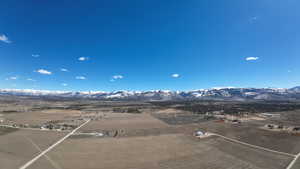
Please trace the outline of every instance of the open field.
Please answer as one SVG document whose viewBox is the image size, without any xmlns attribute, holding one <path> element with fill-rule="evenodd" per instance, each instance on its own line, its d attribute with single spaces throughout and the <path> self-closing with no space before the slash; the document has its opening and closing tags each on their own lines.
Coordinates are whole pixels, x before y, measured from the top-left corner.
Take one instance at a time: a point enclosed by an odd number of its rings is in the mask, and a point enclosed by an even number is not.
<svg viewBox="0 0 300 169">
<path fill-rule="evenodd" d="M 210 138 L 199 141 L 179 134 L 167 135 L 142 137 L 120 138 L 110 138 L 100 139 L 94 138 L 72 139 L 68 139 L 48 154 L 49 157 L 58 164 L 61 168 L 70 169 L 76 168 L 81 169 L 97 169 L 106 168 L 123 169 L 127 168 L 146 169 L 154 168 L 163 169 L 172 168 L 176 169 L 183 168 L 195 169 L 200 167 L 206 169 L 231 168 L 264 169 L 280 169 L 287 165 L 292 158 L 253 149 L 226 141 L 220 138 Z M 39 160 L 30 168 L 37 169 L 49 165 L 46 160 Z"/>
<path fill-rule="evenodd" d="M 280 124 L 288 126 L 300 124 L 300 112 L 297 108 L 299 103 L 280 103 L 283 107 L 276 106 L 272 112 L 272 106 L 279 103 L 257 103 L 215 102 L 176 102 L 172 103 L 166 102 L 146 102 L 126 101 L 120 102 L 76 99 L 72 100 L 48 99 L 10 97 L 6 99 L 0 97 L 0 147 L 0 168 L 11 169 L 17 169 L 39 155 L 41 156 L 25 169 L 105 169 L 109 168 L 120 169 L 192 169 L 196 168 L 211 169 L 285 169 L 293 159 L 294 155 L 300 153 L 300 134 L 277 130 L 273 130 L 262 128 L 267 124 Z M 203 132 L 209 132 L 219 134 L 229 138 L 227 139 L 217 135 L 201 139 L 196 138 L 193 134 L 199 130 Z M 263 117 L 261 113 L 268 113 L 277 115 L 274 117 Z M 291 169 L 299 167 L 299 158 Z M 86 121 L 84 126 L 75 131 L 75 129 Z M 236 112 L 240 108 L 242 112 Z M 225 107 L 225 112 L 221 107 Z M 64 139 L 66 135 L 70 136 Z"/>
<path fill-rule="evenodd" d="M 275 119 L 272 121 L 285 125 L 299 125 L 300 123 L 300 118 L 299 113 L 300 115 L 300 110 L 295 110 L 293 111 L 288 111 L 278 112 L 279 115 L 280 113 L 281 118 Z"/>
<path fill-rule="evenodd" d="M 299 169 L 300 167 L 300 160 L 299 157 L 291 169 Z"/>
<path fill-rule="evenodd" d="M 140 114 L 114 113 L 110 113 L 103 118 L 99 120 L 90 122 L 90 123 L 81 129 L 80 131 L 84 131 L 103 130 L 123 129 L 127 130 L 128 129 L 140 129 L 159 128 L 163 128 L 168 126 L 168 125 L 161 121 L 155 118 L 148 114 Z"/>
<path fill-rule="evenodd" d="M 264 124 L 259 125 L 257 122 L 255 124 L 251 123 L 243 124 L 232 124 L 216 122 L 211 121 L 205 123 L 197 124 L 198 127 L 204 130 L 216 133 L 232 138 L 248 143 L 268 148 L 275 150 L 284 152 L 288 153 L 297 154 L 300 150 L 300 136 L 282 132 L 274 132 L 261 129 L 258 127 Z"/>
<path fill-rule="evenodd" d="M 31 111 L 33 112 L 22 112 L 5 114 L 2 116 L 9 120 L 13 121 L 18 124 L 26 124 L 37 125 L 45 123 L 50 120 L 54 121 L 61 120 L 66 120 L 71 119 L 75 116 L 80 116 L 81 112 L 80 111 L 72 110 L 57 110 L 53 109 L 53 110 Z"/>
<path fill-rule="evenodd" d="M 32 158 L 40 152 L 34 145 L 35 144 L 41 149 L 45 149 L 48 147 L 65 134 L 61 132 L 43 131 L 36 131 L 22 130 L 7 128 L 5 129 L 0 127 L 0 168 L 7 169 L 16 169 Z"/>
</svg>

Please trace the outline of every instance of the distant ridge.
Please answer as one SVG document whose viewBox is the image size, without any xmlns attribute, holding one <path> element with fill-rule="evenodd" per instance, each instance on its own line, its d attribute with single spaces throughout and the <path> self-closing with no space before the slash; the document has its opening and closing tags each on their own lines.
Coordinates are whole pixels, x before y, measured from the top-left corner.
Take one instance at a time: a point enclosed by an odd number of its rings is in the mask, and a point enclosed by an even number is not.
<svg viewBox="0 0 300 169">
<path fill-rule="evenodd" d="M 300 86 L 297 86 L 292 88 L 291 87 L 290 91 L 297 92 L 299 93 L 300 91 Z"/>
<path fill-rule="evenodd" d="M 20 89 L 0 89 L 0 95 L 32 96 L 55 97 L 80 98 L 89 98 L 105 100 L 145 100 L 149 101 L 160 100 L 221 100 L 241 100 L 239 101 L 248 100 L 300 100 L 300 86 L 288 89 L 282 88 L 240 88 L 228 87 L 222 88 L 204 89 L 188 91 L 176 91 L 162 90 L 140 91 L 116 91 L 112 92 L 96 91 L 79 92 L 65 91 L 54 91 L 42 90 Z"/>
</svg>

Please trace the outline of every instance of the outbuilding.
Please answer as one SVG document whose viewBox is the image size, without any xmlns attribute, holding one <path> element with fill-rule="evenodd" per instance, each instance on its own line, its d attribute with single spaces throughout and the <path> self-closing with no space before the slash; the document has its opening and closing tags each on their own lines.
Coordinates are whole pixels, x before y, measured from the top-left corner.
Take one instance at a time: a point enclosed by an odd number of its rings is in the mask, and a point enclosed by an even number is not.
<svg viewBox="0 0 300 169">
<path fill-rule="evenodd" d="M 195 132 L 195 135 L 196 137 L 205 135 L 205 133 L 199 130 Z"/>
</svg>

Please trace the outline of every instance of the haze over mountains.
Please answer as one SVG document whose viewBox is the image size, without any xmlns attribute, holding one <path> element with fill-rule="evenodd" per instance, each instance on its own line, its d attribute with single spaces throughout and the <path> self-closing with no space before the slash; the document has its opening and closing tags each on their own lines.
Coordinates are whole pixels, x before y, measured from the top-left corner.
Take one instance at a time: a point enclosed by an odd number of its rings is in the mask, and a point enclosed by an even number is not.
<svg viewBox="0 0 300 169">
<path fill-rule="evenodd" d="M 146 100 L 150 101 L 155 100 L 242 100 L 300 100 L 300 86 L 288 89 L 280 88 L 224 88 L 204 89 L 188 91 L 175 91 L 163 90 L 141 91 L 116 91 L 112 92 L 94 91 L 81 92 L 59 91 L 36 90 L 26 89 L 0 89 L 0 95 L 32 96 L 41 97 L 54 97 L 77 98 L 89 98 L 105 100 Z"/>
</svg>

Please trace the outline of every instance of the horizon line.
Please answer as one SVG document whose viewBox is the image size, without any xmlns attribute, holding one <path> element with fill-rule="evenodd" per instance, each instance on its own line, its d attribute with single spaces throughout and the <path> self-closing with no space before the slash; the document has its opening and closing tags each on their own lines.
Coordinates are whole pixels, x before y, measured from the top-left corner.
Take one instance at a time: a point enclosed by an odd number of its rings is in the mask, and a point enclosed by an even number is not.
<svg viewBox="0 0 300 169">
<path fill-rule="evenodd" d="M 202 89 L 184 90 L 174 90 L 162 89 L 144 90 L 115 90 L 111 91 L 95 90 L 56 90 L 38 89 L 20 89 L 4 88 L 0 88 L 0 91 L 6 91 L 4 90 L 11 91 L 25 91 L 29 92 L 31 91 L 48 92 L 59 92 L 63 93 L 72 92 L 98 92 L 109 93 L 122 91 L 131 92 L 140 92 L 159 91 L 163 91 L 174 92 L 178 92 L 197 91 L 213 90 L 230 89 L 281 89 L 286 90 L 294 88 L 299 86 L 295 86 L 290 88 L 270 87 L 234 87 L 228 86 L 230 87 L 214 87 Z"/>
</svg>

